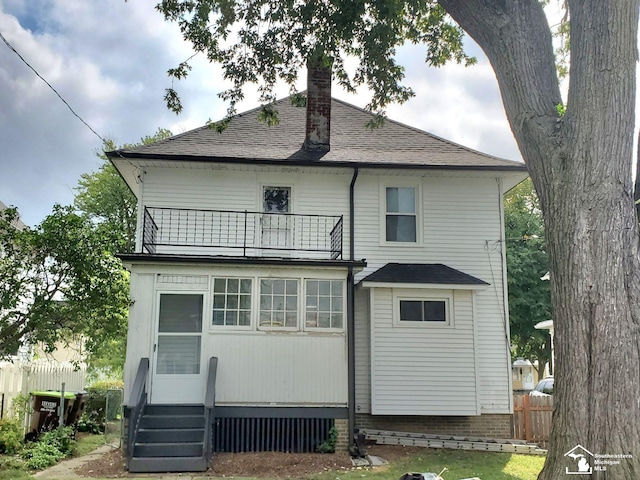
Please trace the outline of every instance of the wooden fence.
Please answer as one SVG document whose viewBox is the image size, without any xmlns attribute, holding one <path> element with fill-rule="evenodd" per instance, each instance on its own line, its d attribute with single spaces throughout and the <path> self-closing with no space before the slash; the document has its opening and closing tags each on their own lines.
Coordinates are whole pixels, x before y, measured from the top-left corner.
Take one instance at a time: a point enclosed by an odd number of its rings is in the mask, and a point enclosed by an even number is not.
<svg viewBox="0 0 640 480">
<path fill-rule="evenodd" d="M 550 434 L 552 418 L 553 404 L 553 396 L 542 396 L 514 395 L 514 407 L 513 424 L 514 438 L 519 439 L 538 444 L 541 448 L 546 448 Z"/>
<path fill-rule="evenodd" d="M 78 367 L 68 362 L 61 362 L 46 360 L 5 362 L 0 362 L 0 418 L 12 415 L 11 405 L 14 398 L 21 394 L 26 395 L 33 391 L 50 390 L 60 390 L 64 381 L 66 391 L 84 391 L 86 378 L 86 366 L 82 365 Z"/>
</svg>

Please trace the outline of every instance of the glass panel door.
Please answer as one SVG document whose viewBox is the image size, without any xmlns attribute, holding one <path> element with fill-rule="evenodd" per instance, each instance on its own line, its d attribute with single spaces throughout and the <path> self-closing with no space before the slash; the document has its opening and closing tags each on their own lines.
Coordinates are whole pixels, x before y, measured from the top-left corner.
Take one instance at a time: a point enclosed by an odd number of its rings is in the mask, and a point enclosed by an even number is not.
<svg viewBox="0 0 640 480">
<path fill-rule="evenodd" d="M 291 226 L 290 205 L 291 187 L 276 187 L 266 186 L 263 191 L 262 237 L 262 247 L 265 249 L 283 249 L 285 250 L 290 248 Z"/>
<path fill-rule="evenodd" d="M 202 390 L 201 381 L 201 366 L 203 314 L 203 294 L 161 294 L 159 301 L 158 323 L 156 347 L 156 362 L 154 372 L 152 395 L 154 402 L 160 403 L 183 402 L 191 401 L 196 402 L 202 402 L 198 393 Z"/>
</svg>

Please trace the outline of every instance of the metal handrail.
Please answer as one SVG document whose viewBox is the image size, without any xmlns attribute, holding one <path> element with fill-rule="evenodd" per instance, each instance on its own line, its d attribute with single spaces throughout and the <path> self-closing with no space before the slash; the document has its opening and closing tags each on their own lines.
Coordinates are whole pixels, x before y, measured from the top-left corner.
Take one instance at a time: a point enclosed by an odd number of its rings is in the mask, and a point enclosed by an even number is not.
<svg viewBox="0 0 640 480">
<path fill-rule="evenodd" d="M 212 454 L 212 424 L 214 419 L 215 397 L 215 388 L 217 373 L 218 357 L 211 357 L 209 361 L 209 366 L 205 399 L 204 407 L 205 411 L 205 437 L 204 442 L 205 456 L 208 464 Z"/>
<path fill-rule="evenodd" d="M 144 408 L 147 399 L 146 386 L 146 382 L 149 369 L 149 358 L 141 358 L 132 389 L 128 401 L 124 407 L 125 416 L 128 420 L 126 449 L 127 459 L 130 460 L 133 454 L 133 446 L 135 442 L 135 438 L 138 432 L 140 420 L 144 412 Z"/>
<path fill-rule="evenodd" d="M 223 250 L 240 250 L 243 256 L 252 255 L 262 256 L 269 251 L 285 251 L 309 254 L 314 258 L 319 254 L 323 254 L 332 259 L 342 258 L 343 217 L 336 215 L 301 214 L 269 212 L 222 210 L 207 210 L 145 206 L 142 249 L 150 253 L 156 253 L 156 246 L 183 248 L 213 248 Z"/>
</svg>

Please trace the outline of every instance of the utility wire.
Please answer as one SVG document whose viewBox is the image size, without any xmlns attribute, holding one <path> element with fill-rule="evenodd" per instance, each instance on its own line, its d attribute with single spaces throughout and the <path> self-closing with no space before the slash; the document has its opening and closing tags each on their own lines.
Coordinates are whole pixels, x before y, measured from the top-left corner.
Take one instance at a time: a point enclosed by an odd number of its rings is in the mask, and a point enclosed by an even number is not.
<svg viewBox="0 0 640 480">
<path fill-rule="evenodd" d="M 14 52 L 19 57 L 21 61 L 31 69 L 58 97 L 67 107 L 75 117 L 79 119 L 102 143 L 104 152 L 104 148 L 108 144 L 107 140 L 94 130 L 70 105 L 61 95 L 42 75 L 24 59 L 20 53 L 10 44 L 0 31 L 0 38 L 10 50 Z M 129 164 L 136 169 L 139 168 L 132 164 L 130 160 L 123 155 L 120 151 L 116 150 L 117 155 Z"/>
<path fill-rule="evenodd" d="M 0 39 L 5 43 L 7 47 L 17 55 L 23 63 L 29 67 L 47 86 L 52 90 L 67 107 L 75 117 L 76 117 L 97 137 L 105 144 L 107 143 L 105 139 L 100 135 L 77 113 L 74 110 L 69 104 L 53 86 L 44 78 L 39 74 L 37 70 L 28 63 L 22 56 L 7 40 L 0 31 Z"/>
</svg>

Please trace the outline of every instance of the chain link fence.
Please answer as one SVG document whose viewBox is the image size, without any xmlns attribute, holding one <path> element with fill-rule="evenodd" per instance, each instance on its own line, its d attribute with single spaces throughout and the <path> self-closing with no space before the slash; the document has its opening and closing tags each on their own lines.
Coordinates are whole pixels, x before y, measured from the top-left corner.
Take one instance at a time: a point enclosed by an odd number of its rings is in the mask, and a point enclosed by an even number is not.
<svg viewBox="0 0 640 480">
<path fill-rule="evenodd" d="M 121 448 L 123 421 L 123 412 L 122 408 L 123 402 L 123 389 L 108 389 L 105 394 L 105 416 L 104 420 L 105 430 L 104 435 L 106 444 L 116 444 Z"/>
</svg>

